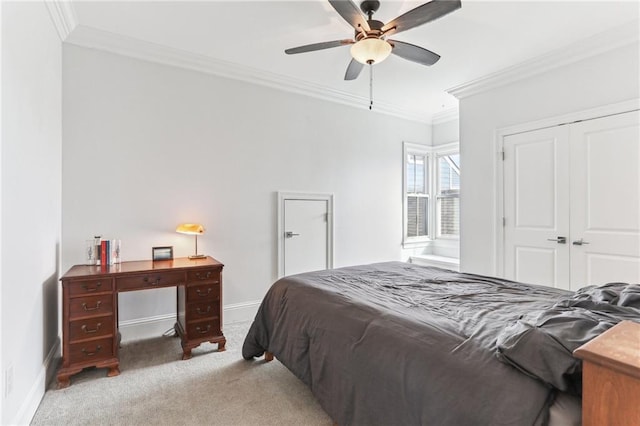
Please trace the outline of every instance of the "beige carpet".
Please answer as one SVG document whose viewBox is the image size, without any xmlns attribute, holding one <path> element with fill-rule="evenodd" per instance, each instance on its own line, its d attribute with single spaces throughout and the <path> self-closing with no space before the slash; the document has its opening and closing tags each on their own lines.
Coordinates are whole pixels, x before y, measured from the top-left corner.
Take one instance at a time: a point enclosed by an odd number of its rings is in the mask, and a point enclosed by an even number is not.
<svg viewBox="0 0 640 426">
<path fill-rule="evenodd" d="M 218 353 L 216 345 L 204 344 L 193 351 L 193 358 L 187 361 L 180 360 L 182 352 L 178 338 L 161 337 L 124 344 L 120 352 L 120 376 L 106 378 L 106 369 L 89 369 L 71 377 L 71 387 L 57 391 L 55 382 L 50 385 L 32 421 L 33 425 L 270 425 L 332 425 L 332 421 L 319 405 L 308 388 L 277 361 L 266 363 L 262 360 L 246 361 L 240 356 L 242 343 L 250 323 L 228 325 L 224 331 L 227 341 L 227 351 Z"/>
</svg>

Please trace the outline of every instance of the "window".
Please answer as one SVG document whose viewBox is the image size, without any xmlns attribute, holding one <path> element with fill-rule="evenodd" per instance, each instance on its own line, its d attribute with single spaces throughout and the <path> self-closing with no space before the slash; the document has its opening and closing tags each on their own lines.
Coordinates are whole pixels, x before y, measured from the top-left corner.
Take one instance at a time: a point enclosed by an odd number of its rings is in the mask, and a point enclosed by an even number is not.
<svg viewBox="0 0 640 426">
<path fill-rule="evenodd" d="M 429 147 L 420 145 L 404 143 L 404 180 L 403 184 L 404 190 L 404 243 L 415 243 L 428 241 L 430 224 L 429 220 L 430 190 L 430 186 Z"/>
<path fill-rule="evenodd" d="M 438 169 L 437 208 L 438 232 L 438 236 L 443 237 L 459 237 L 459 204 L 460 182 L 460 159 L 458 153 L 437 155 Z"/>
<path fill-rule="evenodd" d="M 428 237 L 428 230 L 429 221 L 428 214 L 429 197 L 428 188 L 428 158 L 426 155 L 411 153 L 407 155 L 406 185 L 407 187 L 407 237 Z"/>
<path fill-rule="evenodd" d="M 423 245 L 437 238 L 459 238 L 459 232 L 460 160 L 457 145 L 449 145 L 442 147 L 432 147 L 404 142 L 403 152 L 404 156 L 403 163 L 404 230 L 403 245 Z"/>
</svg>

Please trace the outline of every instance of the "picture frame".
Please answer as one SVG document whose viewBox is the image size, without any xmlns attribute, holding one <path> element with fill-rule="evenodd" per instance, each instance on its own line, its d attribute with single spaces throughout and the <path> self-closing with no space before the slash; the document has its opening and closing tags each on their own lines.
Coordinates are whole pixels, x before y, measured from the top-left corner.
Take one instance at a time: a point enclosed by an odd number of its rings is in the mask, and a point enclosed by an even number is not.
<svg viewBox="0 0 640 426">
<path fill-rule="evenodd" d="M 169 260 L 173 260 L 173 246 L 162 246 L 160 247 L 152 247 L 152 261 Z"/>
</svg>

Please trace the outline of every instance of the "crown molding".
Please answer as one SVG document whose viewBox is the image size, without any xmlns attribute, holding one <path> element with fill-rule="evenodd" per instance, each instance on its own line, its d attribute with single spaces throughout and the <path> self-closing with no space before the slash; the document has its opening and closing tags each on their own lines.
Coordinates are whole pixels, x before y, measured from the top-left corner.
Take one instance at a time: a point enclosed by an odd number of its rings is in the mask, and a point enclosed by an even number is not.
<svg viewBox="0 0 640 426">
<path fill-rule="evenodd" d="M 369 99 L 367 98 L 302 80 L 273 73 L 169 47 L 144 41 L 82 25 L 78 25 L 66 39 L 65 43 L 87 48 L 96 49 L 155 63 L 182 68 L 286 91 L 362 109 L 368 109 Z M 383 101 L 375 101 L 372 112 L 379 113 L 428 124 L 431 117 L 419 111 L 406 109 Z"/>
<path fill-rule="evenodd" d="M 610 30 L 600 33 L 533 59 L 460 85 L 446 90 L 450 94 L 461 99 L 516 82 L 551 70 L 566 65 L 638 42 L 640 38 L 640 21 L 636 19 L 628 23 Z"/>
<path fill-rule="evenodd" d="M 437 113 L 433 114 L 431 123 L 434 125 L 446 123 L 455 120 L 459 118 L 459 112 L 458 107 L 452 107 Z"/>
<path fill-rule="evenodd" d="M 78 19 L 72 4 L 70 1 L 53 0 L 44 2 L 48 10 L 51 19 L 62 42 L 64 42 L 78 25 Z"/>
</svg>

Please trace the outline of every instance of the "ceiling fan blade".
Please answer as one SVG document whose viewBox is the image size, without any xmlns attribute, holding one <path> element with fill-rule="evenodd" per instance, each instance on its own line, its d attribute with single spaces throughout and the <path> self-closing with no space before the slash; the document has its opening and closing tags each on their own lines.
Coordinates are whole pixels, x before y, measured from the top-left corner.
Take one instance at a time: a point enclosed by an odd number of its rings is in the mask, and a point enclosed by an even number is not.
<svg viewBox="0 0 640 426">
<path fill-rule="evenodd" d="M 432 0 L 405 13 L 383 26 L 382 30 L 386 36 L 410 29 L 417 26 L 421 25 L 439 18 L 460 8 L 461 4 L 461 0 Z"/>
<path fill-rule="evenodd" d="M 350 24 L 358 33 L 362 27 L 366 32 L 370 30 L 366 17 L 361 12 L 358 6 L 350 0 L 329 0 L 329 2 L 342 18 Z"/>
<path fill-rule="evenodd" d="M 361 72 L 364 66 L 365 65 L 359 62 L 354 59 L 352 59 L 347 68 L 344 79 L 347 80 L 353 80 L 357 78 Z"/>
<path fill-rule="evenodd" d="M 285 51 L 286 54 L 295 54 L 325 49 L 337 47 L 345 45 L 353 44 L 355 42 L 350 39 L 344 39 L 340 40 L 316 43 L 287 49 Z"/>
<path fill-rule="evenodd" d="M 440 59 L 440 55 L 421 47 L 412 44 L 394 40 L 386 40 L 393 46 L 391 53 L 392 53 L 405 59 L 425 65 L 429 66 L 435 64 Z"/>
</svg>

